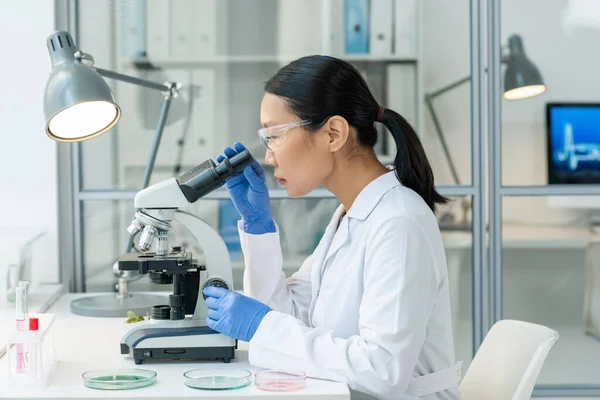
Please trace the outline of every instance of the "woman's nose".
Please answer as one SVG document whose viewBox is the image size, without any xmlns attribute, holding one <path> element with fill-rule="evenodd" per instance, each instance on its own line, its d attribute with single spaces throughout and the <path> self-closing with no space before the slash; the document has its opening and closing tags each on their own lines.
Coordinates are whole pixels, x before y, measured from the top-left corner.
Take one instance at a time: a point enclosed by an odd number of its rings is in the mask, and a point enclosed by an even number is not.
<svg viewBox="0 0 600 400">
<path fill-rule="evenodd" d="M 275 157 L 273 152 L 269 150 L 267 150 L 265 156 L 265 163 L 270 166 L 275 167 L 276 165 Z"/>
</svg>

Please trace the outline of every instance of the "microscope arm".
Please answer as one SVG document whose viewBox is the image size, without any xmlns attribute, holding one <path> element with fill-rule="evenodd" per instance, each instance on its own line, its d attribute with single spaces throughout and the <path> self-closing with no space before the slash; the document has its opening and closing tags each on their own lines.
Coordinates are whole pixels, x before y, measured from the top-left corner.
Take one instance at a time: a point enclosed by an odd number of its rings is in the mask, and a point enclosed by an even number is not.
<svg viewBox="0 0 600 400">
<path fill-rule="evenodd" d="M 140 209 L 167 209 L 174 208 L 178 209 L 186 206 L 189 202 L 182 191 L 176 178 L 170 178 L 151 186 L 137 193 L 134 200 L 134 207 Z"/>
<path fill-rule="evenodd" d="M 184 211 L 177 210 L 174 215 L 174 219 L 179 221 L 190 230 L 201 247 L 204 257 L 204 263 L 206 266 L 204 285 L 200 287 L 200 291 L 207 286 L 218 286 L 233 289 L 233 277 L 229 253 L 223 240 L 217 231 L 209 224 L 194 215 Z M 200 301 L 202 294 L 200 292 L 198 299 L 193 317 L 193 320 L 205 321 L 207 310 L 204 301 Z"/>
</svg>

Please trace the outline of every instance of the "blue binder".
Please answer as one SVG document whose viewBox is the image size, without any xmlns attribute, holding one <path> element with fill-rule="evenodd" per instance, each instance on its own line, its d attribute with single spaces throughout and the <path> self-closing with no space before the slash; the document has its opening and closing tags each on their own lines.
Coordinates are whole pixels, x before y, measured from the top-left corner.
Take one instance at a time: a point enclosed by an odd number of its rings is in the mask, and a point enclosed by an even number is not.
<svg viewBox="0 0 600 400">
<path fill-rule="evenodd" d="M 369 50 L 368 46 L 369 42 L 369 0 L 345 0 L 344 9 L 345 50 L 347 54 L 367 54 Z"/>
</svg>

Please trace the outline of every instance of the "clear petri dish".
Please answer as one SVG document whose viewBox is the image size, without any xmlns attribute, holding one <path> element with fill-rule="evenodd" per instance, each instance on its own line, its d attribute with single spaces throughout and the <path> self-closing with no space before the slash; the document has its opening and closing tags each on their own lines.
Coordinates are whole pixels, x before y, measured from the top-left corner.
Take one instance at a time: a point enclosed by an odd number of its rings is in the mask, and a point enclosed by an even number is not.
<svg viewBox="0 0 600 400">
<path fill-rule="evenodd" d="M 300 390 L 306 387 L 306 376 L 305 372 L 295 371 L 266 370 L 255 373 L 255 386 L 259 389 L 266 391 L 281 392 L 287 392 Z"/>
<path fill-rule="evenodd" d="M 124 390 L 141 388 L 149 386 L 156 382 L 156 372 L 142 369 L 100 369 L 86 372 L 82 375 L 84 386 L 95 389 L 108 390 Z"/>
<path fill-rule="evenodd" d="M 205 390 L 233 390 L 242 388 L 248 386 L 252 381 L 252 373 L 246 370 L 239 369 L 217 368 L 211 368 L 209 369 L 198 369 L 190 370 L 184 373 L 184 384 L 191 388 Z"/>
</svg>

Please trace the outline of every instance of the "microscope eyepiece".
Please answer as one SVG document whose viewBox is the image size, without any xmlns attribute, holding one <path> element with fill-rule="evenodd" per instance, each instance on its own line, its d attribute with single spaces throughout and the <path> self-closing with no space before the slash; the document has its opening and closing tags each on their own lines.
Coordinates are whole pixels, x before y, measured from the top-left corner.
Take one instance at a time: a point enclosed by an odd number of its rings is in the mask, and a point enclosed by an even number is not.
<svg viewBox="0 0 600 400">
<path fill-rule="evenodd" d="M 185 173 L 176 179 L 188 202 L 193 203 L 200 198 L 217 189 L 224 185 L 226 180 L 241 173 L 245 167 L 249 166 L 255 160 L 247 149 L 242 151 L 230 158 L 225 158 L 221 163 L 217 164 L 212 160 L 208 160 Z"/>
</svg>

